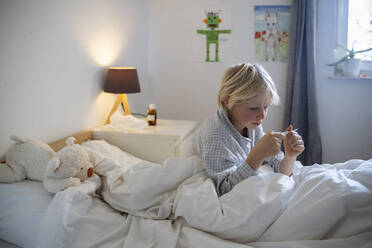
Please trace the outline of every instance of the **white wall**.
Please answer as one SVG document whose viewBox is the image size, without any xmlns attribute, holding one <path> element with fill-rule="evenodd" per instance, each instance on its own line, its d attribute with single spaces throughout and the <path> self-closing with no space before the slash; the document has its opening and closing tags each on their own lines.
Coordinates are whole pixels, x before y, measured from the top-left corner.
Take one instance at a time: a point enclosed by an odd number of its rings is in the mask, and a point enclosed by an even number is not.
<svg viewBox="0 0 372 248">
<path fill-rule="evenodd" d="M 371 109 L 372 103 L 372 79 L 365 80 L 337 79 L 329 79 L 331 68 L 324 65 L 334 61 L 332 52 L 336 43 L 336 13 L 335 4 L 336 0 L 329 1 L 318 1 L 319 7 L 318 19 L 317 56 L 317 72 L 316 76 L 320 127 L 323 146 L 323 162 L 341 162 L 352 158 L 367 159 L 372 158 L 372 113 Z"/>
<path fill-rule="evenodd" d="M 112 65 L 119 66 L 134 66 L 138 68 L 142 92 L 135 95 L 129 95 L 132 111 L 144 111 L 146 103 L 146 88 L 148 20 L 148 0 L 82 0 L 76 1 L 72 0 L 60 1 L 38 0 L 27 1 L 19 0 L 1 0 L 0 5 L 0 110 L 1 116 L 0 139 L 0 158 L 10 145 L 9 134 L 32 137 L 49 142 L 63 137 L 67 135 L 101 125 L 105 120 L 114 100 L 114 95 L 101 92 L 107 67 Z"/>
<path fill-rule="evenodd" d="M 272 0 L 268 1 L 260 0 L 255 1 L 237 0 L 232 1 L 214 0 L 207 0 L 203 1 L 193 0 L 187 1 L 158 0 L 149 2 L 150 6 L 149 71 L 149 92 L 153 101 L 158 107 L 159 117 L 164 118 L 202 120 L 215 113 L 217 106 L 217 93 L 223 72 L 231 64 L 246 62 L 254 62 L 254 14 L 253 5 L 290 5 L 292 1 L 280 0 Z M 221 63 L 208 63 L 195 60 L 193 42 L 196 36 L 201 36 L 196 33 L 197 26 L 194 24 L 200 22 L 205 29 L 203 19 L 195 16 L 196 10 L 204 15 L 204 10 L 222 10 L 220 29 L 231 29 L 232 33 L 227 36 L 231 45 L 229 53 L 220 57 Z M 281 62 L 276 63 L 270 62 L 263 62 L 262 64 L 277 82 L 282 103 L 284 103 L 287 63 Z M 269 116 L 263 128 L 279 130 L 282 126 L 284 105 L 270 108 Z M 203 47 L 205 41 L 201 40 Z M 226 26 L 228 22 L 231 26 Z M 226 15 L 229 19 L 225 20 Z"/>
</svg>

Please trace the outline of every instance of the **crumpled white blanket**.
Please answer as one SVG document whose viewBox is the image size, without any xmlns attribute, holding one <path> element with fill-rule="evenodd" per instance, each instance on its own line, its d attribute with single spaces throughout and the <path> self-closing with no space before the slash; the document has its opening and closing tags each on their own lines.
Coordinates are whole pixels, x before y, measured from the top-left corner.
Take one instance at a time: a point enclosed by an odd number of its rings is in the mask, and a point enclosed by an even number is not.
<svg viewBox="0 0 372 248">
<path fill-rule="evenodd" d="M 51 244 L 55 247 L 78 247 L 78 244 L 88 244 L 111 247 L 186 247 L 192 244 L 206 244 L 198 247 L 238 247 L 249 244 L 260 247 L 282 241 L 291 242 L 313 240 L 342 240 L 336 245 L 349 242 L 355 244 L 367 244 L 372 243 L 372 226 L 372 160 L 351 160 L 344 163 L 316 165 L 309 167 L 297 166 L 291 178 L 278 173 L 262 173 L 257 176 L 246 179 L 234 187 L 232 191 L 218 198 L 213 183 L 207 176 L 199 158 L 171 158 L 165 161 L 163 165 L 147 162 L 119 152 L 114 156 L 106 144 L 94 142 L 84 146 L 99 153 L 101 158 L 95 168 L 96 175 L 81 185 L 56 194 L 45 215 L 39 232 L 38 247 L 47 247 Z M 101 239 L 96 233 L 102 233 Z"/>
</svg>

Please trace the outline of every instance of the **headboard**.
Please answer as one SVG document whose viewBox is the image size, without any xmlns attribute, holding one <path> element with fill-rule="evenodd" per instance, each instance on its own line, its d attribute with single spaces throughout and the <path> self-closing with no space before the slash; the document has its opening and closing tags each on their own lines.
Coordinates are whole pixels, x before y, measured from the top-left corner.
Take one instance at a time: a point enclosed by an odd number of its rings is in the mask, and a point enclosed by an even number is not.
<svg viewBox="0 0 372 248">
<path fill-rule="evenodd" d="M 73 136 L 77 141 L 77 143 L 81 143 L 91 139 L 92 137 L 92 132 L 91 130 L 87 130 L 87 131 L 80 132 L 76 134 L 72 135 L 69 136 L 62 139 L 58 140 L 54 142 L 49 143 L 49 146 L 56 152 L 63 148 L 66 144 L 65 142 L 67 138 Z"/>
</svg>

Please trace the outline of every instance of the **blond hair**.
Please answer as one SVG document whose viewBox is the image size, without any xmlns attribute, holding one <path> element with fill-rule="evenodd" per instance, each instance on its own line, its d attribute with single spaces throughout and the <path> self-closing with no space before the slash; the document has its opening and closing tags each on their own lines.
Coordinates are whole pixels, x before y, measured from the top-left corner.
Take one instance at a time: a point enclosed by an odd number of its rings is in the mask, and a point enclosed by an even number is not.
<svg viewBox="0 0 372 248">
<path fill-rule="evenodd" d="M 228 113 L 235 104 L 241 103 L 245 101 L 249 101 L 258 96 L 264 93 L 268 93 L 270 104 L 275 104 L 276 106 L 279 102 L 279 96 L 278 96 L 275 84 L 271 77 L 262 66 L 255 64 L 247 63 L 236 65 L 230 67 L 226 69 L 223 75 L 221 84 L 218 95 L 218 103 L 219 107 L 225 109 Z M 227 105 L 224 104 L 227 99 Z"/>
</svg>

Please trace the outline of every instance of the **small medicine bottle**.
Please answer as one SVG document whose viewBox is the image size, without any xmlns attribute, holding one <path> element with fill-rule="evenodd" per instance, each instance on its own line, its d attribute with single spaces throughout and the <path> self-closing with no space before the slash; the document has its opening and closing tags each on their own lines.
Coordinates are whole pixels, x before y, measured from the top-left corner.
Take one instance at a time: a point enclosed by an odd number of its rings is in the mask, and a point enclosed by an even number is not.
<svg viewBox="0 0 372 248">
<path fill-rule="evenodd" d="M 147 120 L 148 124 L 152 126 L 155 125 L 156 125 L 157 117 L 156 105 L 154 104 L 149 104 L 147 114 Z"/>
</svg>

